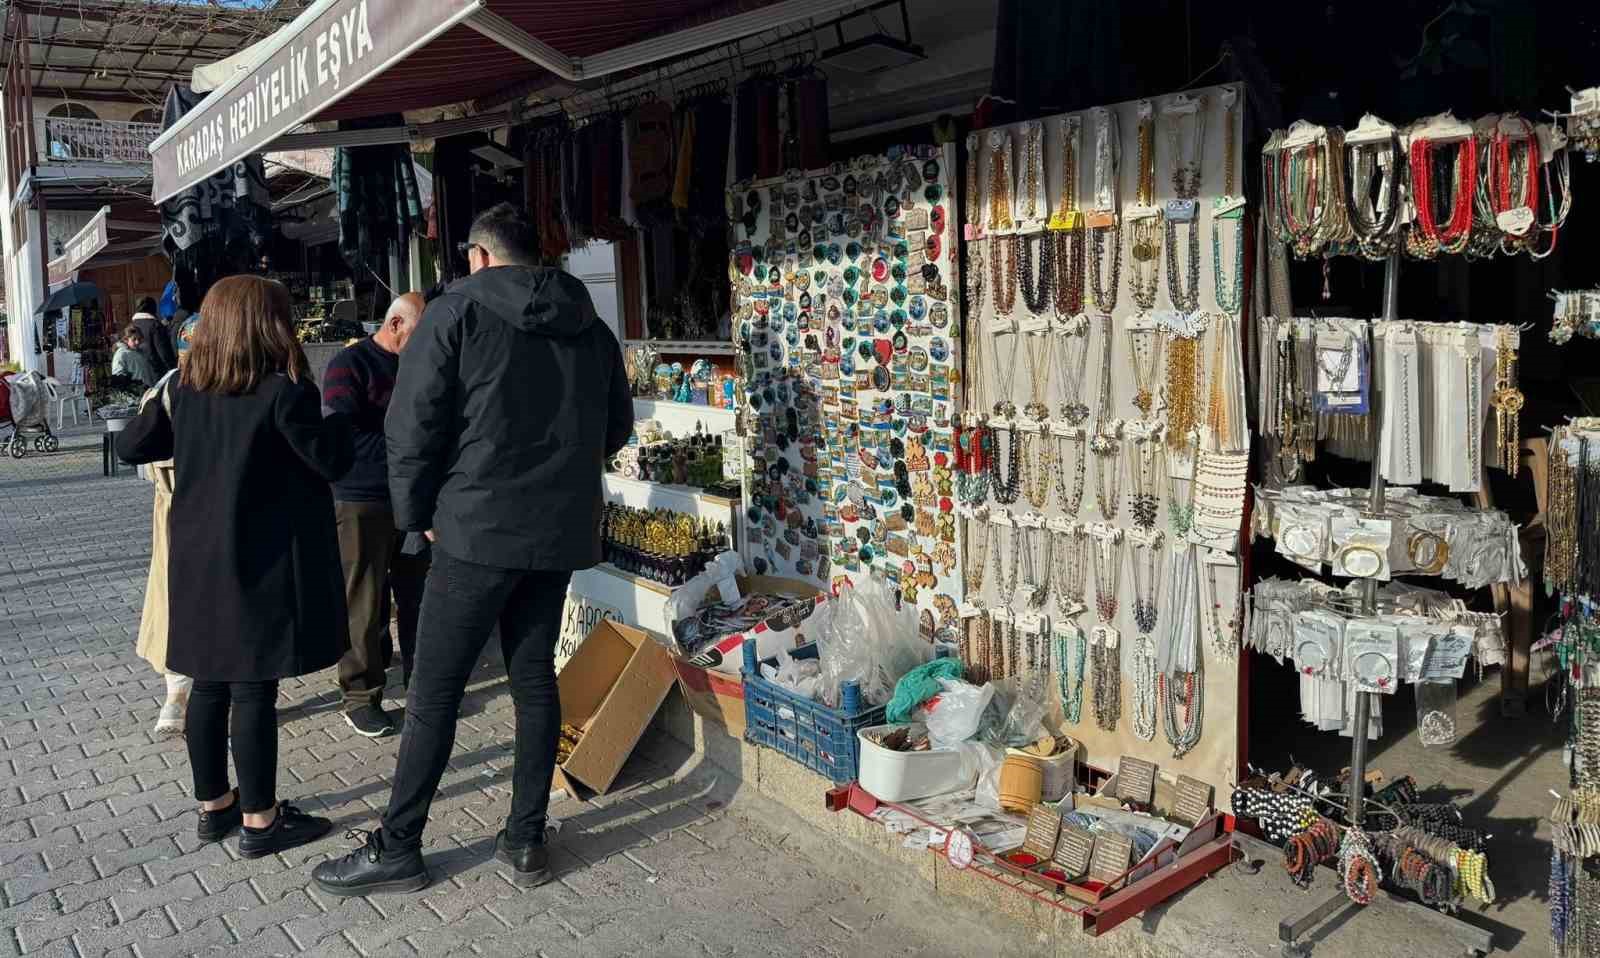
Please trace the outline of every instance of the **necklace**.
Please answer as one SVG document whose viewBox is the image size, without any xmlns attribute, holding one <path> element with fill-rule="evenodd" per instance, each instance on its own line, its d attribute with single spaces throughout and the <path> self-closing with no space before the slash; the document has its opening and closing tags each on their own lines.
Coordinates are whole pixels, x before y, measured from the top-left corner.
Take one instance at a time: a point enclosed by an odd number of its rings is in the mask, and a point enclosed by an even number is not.
<svg viewBox="0 0 1600 958">
<path fill-rule="evenodd" d="M 1120 653 L 1111 636 L 1101 636 L 1093 645 L 1091 653 L 1094 676 L 1093 703 L 1096 724 L 1101 730 L 1115 731 L 1121 712 L 1121 680 Z"/>
<path fill-rule="evenodd" d="M 996 312 L 1000 317 L 1009 316 L 1015 308 L 1019 277 L 1016 237 L 1002 237 L 995 238 L 990 250 L 989 261 L 990 284 L 993 288 Z"/>
<path fill-rule="evenodd" d="M 1113 333 L 1113 317 L 1109 314 L 1103 314 L 1101 318 L 1101 354 L 1099 367 L 1099 394 L 1096 415 L 1097 419 L 1096 432 L 1103 432 L 1113 418 L 1111 380 Z"/>
<path fill-rule="evenodd" d="M 1138 104 L 1138 125 L 1137 138 L 1138 160 L 1136 202 L 1142 206 L 1151 206 L 1154 201 L 1154 182 L 1155 160 L 1154 135 L 1154 107 L 1152 101 L 1144 100 Z"/>
<path fill-rule="evenodd" d="M 1159 616 L 1158 596 L 1160 575 L 1159 557 L 1164 544 L 1164 535 L 1158 531 L 1149 536 L 1132 540 L 1135 601 L 1133 611 L 1136 624 L 1141 634 L 1147 636 L 1155 630 Z M 1145 575 L 1140 575 L 1140 552 L 1144 553 Z"/>
<path fill-rule="evenodd" d="M 1129 360 L 1134 374 L 1135 396 L 1133 402 L 1142 419 L 1149 419 L 1154 408 L 1154 379 L 1156 366 L 1160 352 L 1160 338 L 1158 332 L 1153 328 L 1139 329 L 1128 328 L 1130 347 Z"/>
<path fill-rule="evenodd" d="M 1199 335 L 1189 336 L 1172 333 L 1166 337 L 1166 379 L 1165 390 L 1167 425 L 1166 445 L 1175 450 L 1187 448 L 1199 423 L 1199 381 L 1201 374 Z"/>
<path fill-rule="evenodd" d="M 989 230 L 1007 230 L 1013 227 L 1011 207 L 1011 187 L 1008 163 L 1012 147 L 1010 136 L 1000 129 L 990 132 L 990 189 Z"/>
<path fill-rule="evenodd" d="M 1198 310 L 1200 291 L 1200 262 L 1198 226 L 1192 219 L 1187 225 L 1187 286 L 1181 285 L 1178 276 L 1177 255 L 1177 222 L 1169 217 L 1164 220 L 1165 234 L 1167 282 L 1169 298 L 1174 308 L 1187 315 Z M 1216 227 L 1213 219 L 1213 232 Z"/>
<path fill-rule="evenodd" d="M 1168 506 L 1169 520 L 1174 537 L 1186 541 L 1194 523 L 1195 507 L 1189 495 L 1180 496 L 1179 491 L 1180 479 L 1168 475 Z M 1192 494 L 1192 482 L 1188 491 Z"/>
<path fill-rule="evenodd" d="M 1318 338 L 1317 361 L 1318 366 L 1327 378 L 1329 392 L 1345 392 L 1344 384 L 1354 358 L 1355 346 L 1354 336 L 1347 332 L 1330 330 L 1329 332 L 1336 332 L 1344 337 L 1343 345 L 1335 349 L 1323 349 Z M 1335 357 L 1333 364 L 1329 364 L 1327 357 L 1331 352 Z"/>
<path fill-rule="evenodd" d="M 1053 455 L 1054 447 L 1047 436 L 1042 436 L 1037 460 L 1032 460 L 1033 434 L 1025 433 L 1020 437 L 1022 461 L 1025 472 L 1022 492 L 1026 499 L 1037 509 L 1043 509 L 1047 505 L 1052 482 L 1050 474 L 1053 470 Z"/>
<path fill-rule="evenodd" d="M 1057 443 L 1056 462 L 1063 465 L 1070 459 L 1074 462 L 1072 486 L 1069 494 L 1065 470 L 1060 468 L 1054 471 L 1057 491 L 1063 512 L 1074 519 L 1079 515 L 1085 490 L 1087 439 L 1080 429 L 1074 436 L 1054 436 L 1053 440 Z M 1069 458 L 1064 447 L 1066 443 L 1071 443 L 1077 446 L 1077 455 Z"/>
<path fill-rule="evenodd" d="M 1212 327 L 1212 350 L 1211 369 L 1206 417 L 1206 425 L 1218 449 L 1229 450 L 1235 447 L 1232 431 L 1227 387 L 1234 382 L 1231 365 L 1229 361 L 1230 352 L 1232 319 L 1226 315 L 1216 317 Z"/>
<path fill-rule="evenodd" d="M 1153 644 L 1148 635 L 1138 635 L 1135 640 L 1132 660 L 1134 695 L 1133 732 L 1142 741 L 1153 741 L 1156 731 L 1157 705 L 1156 691 L 1157 681 L 1155 654 Z"/>
<path fill-rule="evenodd" d="M 978 174 L 981 158 L 981 141 L 978 133 L 974 132 L 967 135 L 966 144 L 968 159 L 966 175 L 966 189 L 964 198 L 966 237 L 969 241 L 976 241 L 978 232 L 980 211 L 980 198 L 978 190 Z M 974 313 L 978 309 L 974 305 Z"/>
<path fill-rule="evenodd" d="M 1043 124 L 1038 121 L 1031 121 L 1025 125 L 1024 140 L 1024 182 L 1021 187 L 1024 193 L 1021 204 L 1022 217 L 1024 221 L 1034 221 L 1040 217 L 1038 198 L 1043 177 Z"/>
<path fill-rule="evenodd" d="M 1089 441 L 1089 449 L 1096 457 L 1096 500 L 1102 517 L 1108 521 L 1114 520 L 1120 508 L 1120 485 L 1121 471 L 1120 462 L 1121 442 L 1114 436 L 1101 432 Z"/>
<path fill-rule="evenodd" d="M 1050 336 L 1041 334 L 1018 334 L 1025 336 L 1025 353 L 1029 369 L 1030 381 L 1030 392 L 1029 401 L 1024 408 L 1023 413 L 1035 422 L 1042 422 L 1049 417 L 1049 408 L 1043 399 L 1051 376 L 1051 367 L 1055 353 Z"/>
<path fill-rule="evenodd" d="M 991 338 L 995 372 L 994 378 L 998 393 L 991 407 L 992 416 L 1002 419 L 1009 419 L 1015 415 L 1015 407 L 1011 400 L 1017 365 L 1017 353 L 1020 346 L 1021 333 L 1013 329 L 991 332 Z M 1004 363 L 1001 359 L 999 341 L 1000 335 L 1011 335 L 1009 356 Z"/>
<path fill-rule="evenodd" d="M 1087 651 L 1087 639 L 1082 630 L 1074 627 L 1064 633 L 1059 626 L 1054 635 L 1055 658 L 1058 665 L 1057 678 L 1063 712 L 1066 721 L 1074 725 L 1080 723 L 1083 697 L 1084 669 Z"/>
<path fill-rule="evenodd" d="M 1242 593 L 1236 591 L 1229 616 L 1225 621 L 1222 615 L 1222 595 L 1217 579 L 1218 563 L 1206 563 L 1206 579 L 1210 594 L 1207 598 L 1209 607 L 1213 653 L 1221 660 L 1231 660 L 1236 657 L 1239 644 L 1237 634 L 1240 608 L 1243 598 Z"/>
<path fill-rule="evenodd" d="M 1028 593 L 1027 607 L 1035 610 L 1042 609 L 1049 596 L 1052 586 L 1052 566 L 1054 561 L 1053 536 L 1049 530 L 1041 528 L 1021 529 L 1023 537 L 1023 549 L 1025 557 Z"/>
<path fill-rule="evenodd" d="M 1433 173 L 1435 144 L 1432 140 L 1418 138 L 1412 142 L 1410 150 L 1410 178 L 1416 213 L 1414 228 L 1408 237 L 1408 247 L 1415 257 L 1431 258 L 1441 252 L 1459 253 L 1469 242 L 1473 217 L 1472 201 L 1477 175 L 1477 137 L 1469 135 L 1457 145 L 1457 156 L 1454 168 L 1452 193 L 1446 205 L 1450 214 L 1442 227 L 1436 219 L 1438 197 L 1434 193 Z"/>
<path fill-rule="evenodd" d="M 963 276 L 970 315 L 977 316 L 981 314 L 985 288 L 984 277 L 985 259 L 982 252 L 986 241 L 974 239 L 969 245 L 968 267 Z"/>
<path fill-rule="evenodd" d="M 1202 96 L 1196 98 L 1195 121 L 1195 132 L 1191 151 L 1185 157 L 1181 150 L 1183 118 L 1183 113 L 1173 113 L 1169 129 L 1173 158 L 1172 183 L 1178 199 L 1193 199 L 1198 196 L 1202 181 L 1206 111 L 1206 99 Z"/>
<path fill-rule="evenodd" d="M 1061 552 L 1060 556 L 1052 559 L 1056 608 L 1062 617 L 1074 616 L 1083 610 L 1087 576 L 1089 535 L 1080 527 L 1075 527 L 1069 532 L 1052 534 L 1052 549 Z"/>
<path fill-rule="evenodd" d="M 1348 196 L 1350 225 L 1362 254 L 1373 261 L 1385 258 L 1394 246 L 1399 210 L 1400 157 L 1398 136 L 1391 132 L 1386 140 L 1368 144 L 1350 144 L 1351 187 Z M 1383 172 L 1378 188 L 1378 210 L 1374 209 L 1372 182 L 1378 170 Z"/>
<path fill-rule="evenodd" d="M 963 517 L 962 522 L 963 541 L 966 546 L 966 558 L 964 570 L 964 582 L 968 596 L 976 599 L 981 593 L 984 582 L 992 536 L 992 526 L 985 520 L 979 519 L 976 524 L 981 527 L 981 533 L 975 536 L 972 530 L 973 520 Z"/>
<path fill-rule="evenodd" d="M 1090 409 L 1081 399 L 1086 378 L 1089 343 L 1089 323 L 1086 317 L 1074 314 L 1073 318 L 1057 329 L 1057 341 L 1060 347 L 1059 366 L 1061 371 L 1063 400 L 1059 407 L 1059 415 L 1073 426 L 1081 426 L 1088 418 Z"/>
<path fill-rule="evenodd" d="M 1094 543 L 1093 560 L 1095 576 L 1096 611 L 1101 625 L 1110 626 L 1116 618 L 1119 605 L 1121 543 L 1124 535 L 1120 529 L 1110 529 L 1093 533 Z"/>
<path fill-rule="evenodd" d="M 1018 275 L 1025 306 L 1030 315 L 1038 316 L 1051 301 L 1055 269 L 1055 257 L 1056 245 L 1050 237 L 1040 235 L 1028 236 L 1017 235 L 1012 237 L 1013 252 L 1011 258 Z M 1033 245 L 1037 239 L 1040 247 L 1038 269 L 1034 269 Z"/>
<path fill-rule="evenodd" d="M 1157 451 L 1160 444 L 1153 431 L 1134 436 L 1133 466 L 1131 470 L 1134 486 L 1131 499 L 1133 520 L 1136 527 L 1148 531 L 1153 530 L 1159 511 L 1159 496 L 1157 492 L 1156 463 Z"/>
<path fill-rule="evenodd" d="M 1214 294 L 1218 309 L 1227 314 L 1234 315 L 1238 313 L 1242 304 L 1244 269 L 1244 227 L 1241 209 L 1241 215 L 1213 214 L 1211 228 L 1213 255 Z M 1233 243 L 1232 270 L 1232 280 L 1224 277 L 1221 226 L 1225 222 L 1230 224 Z"/>
<path fill-rule="evenodd" d="M 1081 130 L 1076 117 L 1064 121 L 1062 141 L 1062 168 L 1063 172 L 1062 195 L 1057 215 L 1066 228 L 1054 234 L 1052 241 L 1055 245 L 1055 306 L 1058 317 L 1072 317 L 1082 313 L 1084 296 L 1085 238 L 1077 213 L 1077 182 L 1078 178 L 1077 141 Z"/>
<path fill-rule="evenodd" d="M 1159 267 L 1161 260 L 1161 217 L 1157 212 L 1139 219 L 1133 225 L 1131 235 L 1133 265 L 1130 274 L 1130 292 L 1136 306 L 1143 312 L 1154 308 L 1160 280 Z M 1197 270 L 1199 264 L 1196 258 L 1195 263 Z"/>
<path fill-rule="evenodd" d="M 962 653 L 962 659 L 968 670 L 970 680 L 976 682 L 985 682 L 990 678 L 989 662 L 991 655 L 991 622 L 988 614 L 982 609 L 968 621 L 965 647 Z"/>
<path fill-rule="evenodd" d="M 1488 463 L 1503 469 L 1513 478 L 1518 475 L 1520 462 L 1519 413 L 1524 404 L 1524 396 L 1517 387 L 1517 356 L 1506 327 L 1497 328 L 1496 352 L 1495 387 L 1489 399 L 1496 415 L 1496 448 L 1494 457 Z M 1469 436 L 1469 443 L 1478 441 L 1476 436 Z"/>
<path fill-rule="evenodd" d="M 1020 493 L 1021 475 L 1020 460 L 1024 453 L 1019 449 L 1018 432 L 1014 427 L 1004 430 L 1008 435 L 1009 472 L 1001 467 L 998 442 L 988 457 L 989 469 L 989 487 L 994 501 L 1005 506 L 1015 503 Z"/>
<path fill-rule="evenodd" d="M 989 461 L 992 456 L 992 436 L 984 426 L 965 427 L 958 422 L 954 427 L 955 469 L 956 493 L 961 502 L 970 505 L 978 505 L 987 499 L 989 484 Z"/>
<path fill-rule="evenodd" d="M 1109 315 L 1115 310 L 1119 296 L 1122 259 L 1121 226 L 1114 222 L 1112 225 L 1093 228 L 1091 232 L 1091 251 L 1093 264 L 1092 277 L 1092 290 L 1095 306 L 1101 313 Z M 1108 244 L 1112 251 L 1108 284 L 1102 270 Z"/>
<path fill-rule="evenodd" d="M 1237 103 L 1237 91 L 1231 87 L 1223 91 L 1224 116 L 1223 121 L 1224 126 L 1223 187 L 1224 193 L 1229 196 L 1239 195 L 1234 188 L 1235 180 L 1237 142 L 1235 136 L 1235 126 Z"/>
<path fill-rule="evenodd" d="M 994 578 L 999 600 L 1002 604 L 1009 605 L 1015 592 L 1020 561 L 1019 543 L 1016 526 L 1005 527 L 1010 529 L 1005 547 L 1001 547 L 1000 536 L 996 535 L 995 546 L 991 553 L 995 559 L 995 569 Z"/>
<path fill-rule="evenodd" d="M 1168 742 L 1173 748 L 1173 758 L 1182 758 L 1197 745 L 1201 737 L 1203 712 L 1203 675 L 1196 660 L 1197 671 L 1173 674 L 1170 679 L 1165 675 L 1158 676 L 1158 696 L 1164 705 L 1165 735 Z M 1177 718 L 1181 700 L 1183 722 Z"/>
</svg>

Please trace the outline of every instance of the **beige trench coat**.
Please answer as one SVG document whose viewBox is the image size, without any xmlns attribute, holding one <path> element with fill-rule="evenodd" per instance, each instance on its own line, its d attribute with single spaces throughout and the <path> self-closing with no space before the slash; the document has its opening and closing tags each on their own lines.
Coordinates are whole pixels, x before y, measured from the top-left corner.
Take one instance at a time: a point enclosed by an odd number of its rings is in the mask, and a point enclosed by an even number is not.
<svg viewBox="0 0 1600 958">
<path fill-rule="evenodd" d="M 168 564 L 169 544 L 168 525 L 175 475 L 173 460 L 148 465 L 149 475 L 155 487 L 152 522 L 151 558 L 136 649 L 136 654 L 147 661 L 158 672 L 166 672 L 169 621 Z M 169 373 L 142 396 L 140 409 L 159 396 L 170 412 L 170 397 L 165 389 L 173 373 Z"/>
</svg>

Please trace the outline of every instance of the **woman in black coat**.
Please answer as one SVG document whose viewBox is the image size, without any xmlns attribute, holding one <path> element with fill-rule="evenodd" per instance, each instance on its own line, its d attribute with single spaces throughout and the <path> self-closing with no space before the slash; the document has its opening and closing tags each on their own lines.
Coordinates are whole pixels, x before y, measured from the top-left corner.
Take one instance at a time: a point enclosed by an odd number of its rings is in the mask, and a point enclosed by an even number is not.
<svg viewBox="0 0 1600 958">
<path fill-rule="evenodd" d="M 275 701 L 279 679 L 315 672 L 336 664 L 349 646 L 343 580 L 329 483 L 346 473 L 353 460 L 352 429 L 343 415 L 321 416 L 319 394 L 293 330 L 288 291 L 279 283 L 253 276 L 236 276 L 217 281 L 206 297 L 183 371 L 169 383 L 171 403 L 150 402 L 117 438 L 117 454 L 133 464 L 174 459 L 175 481 L 170 521 L 168 669 L 195 679 L 188 707 L 188 750 L 200 812 L 197 834 L 202 841 L 219 841 L 242 823 L 240 853 L 257 858 L 305 844 L 328 833 L 329 820 L 306 815 L 276 797 L 277 735 Z M 229 789 L 227 767 L 231 710 L 231 750 L 240 785 Z"/>
</svg>

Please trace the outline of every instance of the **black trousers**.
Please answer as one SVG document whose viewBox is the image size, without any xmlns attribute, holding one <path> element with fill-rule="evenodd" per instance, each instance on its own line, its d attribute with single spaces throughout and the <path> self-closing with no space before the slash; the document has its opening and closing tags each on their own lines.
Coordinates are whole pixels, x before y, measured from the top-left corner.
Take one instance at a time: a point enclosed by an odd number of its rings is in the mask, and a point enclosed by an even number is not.
<svg viewBox="0 0 1600 958">
<path fill-rule="evenodd" d="M 502 649 L 515 711 L 515 752 L 512 807 L 507 820 L 508 837 L 514 845 L 542 841 L 559 737 L 560 707 L 554 664 L 561 612 L 572 572 L 515 570 L 477 565 L 449 556 L 436 546 L 424 589 L 413 674 L 389 807 L 382 822 L 386 844 L 404 849 L 420 846 L 430 807 L 451 754 L 464 690 L 495 626 L 499 625 Z"/>
<path fill-rule="evenodd" d="M 189 700 L 186 723 L 187 746 L 194 783 L 194 797 L 201 802 L 220 798 L 229 792 L 228 759 L 230 741 L 239 783 L 239 800 L 242 812 L 259 813 L 271 809 L 276 803 L 275 785 L 278 744 L 276 707 L 277 681 L 229 682 L 195 679 Z"/>
</svg>

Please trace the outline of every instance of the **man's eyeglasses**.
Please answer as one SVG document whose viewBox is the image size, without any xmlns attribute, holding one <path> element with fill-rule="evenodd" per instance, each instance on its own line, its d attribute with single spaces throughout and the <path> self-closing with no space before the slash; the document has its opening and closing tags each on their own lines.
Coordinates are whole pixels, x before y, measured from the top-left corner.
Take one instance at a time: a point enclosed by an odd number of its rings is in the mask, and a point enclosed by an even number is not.
<svg viewBox="0 0 1600 958">
<path fill-rule="evenodd" d="M 469 256 L 471 250 L 476 249 L 483 250 L 484 248 L 479 244 L 467 242 L 456 243 L 457 252 L 463 257 Z"/>
</svg>

